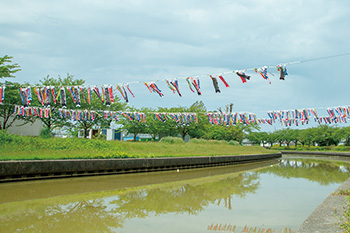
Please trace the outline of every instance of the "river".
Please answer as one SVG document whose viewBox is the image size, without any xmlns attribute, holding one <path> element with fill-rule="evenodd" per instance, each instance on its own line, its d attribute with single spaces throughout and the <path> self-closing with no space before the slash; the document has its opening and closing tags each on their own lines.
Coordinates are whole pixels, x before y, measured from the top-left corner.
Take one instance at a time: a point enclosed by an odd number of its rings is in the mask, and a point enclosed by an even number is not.
<svg viewBox="0 0 350 233">
<path fill-rule="evenodd" d="M 241 232 L 244 227 L 271 228 L 277 232 L 287 227 L 295 231 L 320 203 L 342 183 L 349 178 L 350 160 L 337 158 L 288 156 L 284 154 L 282 158 L 257 163 L 231 166 L 161 172 L 87 177 L 4 183 L 0 184 L 0 232 L 121 232 L 125 233 L 168 232 Z"/>
</svg>

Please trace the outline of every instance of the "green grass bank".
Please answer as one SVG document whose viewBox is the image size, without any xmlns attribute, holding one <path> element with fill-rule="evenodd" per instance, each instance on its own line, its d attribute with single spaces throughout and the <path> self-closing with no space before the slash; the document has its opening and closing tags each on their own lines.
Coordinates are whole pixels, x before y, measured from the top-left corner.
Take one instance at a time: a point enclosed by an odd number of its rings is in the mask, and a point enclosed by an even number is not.
<svg viewBox="0 0 350 233">
<path fill-rule="evenodd" d="M 350 146 L 341 145 L 335 146 L 336 145 L 330 146 L 304 146 L 300 145 L 296 146 L 284 146 L 274 145 L 269 149 L 280 151 L 286 150 L 293 151 L 320 151 L 320 152 L 324 151 L 345 152 L 350 152 Z"/>
<path fill-rule="evenodd" d="M 185 144 L 182 140 L 162 140 L 159 142 L 126 142 L 69 138 L 52 138 L 44 139 L 37 137 L 30 137 L 6 134 L 6 132 L 0 131 L 0 160 L 32 160 L 55 159 L 90 159 L 113 158 L 145 158 L 168 157 L 205 156 L 230 155 L 260 154 L 272 152 L 259 146 L 243 146 L 237 145 L 223 141 L 193 140 Z"/>
</svg>

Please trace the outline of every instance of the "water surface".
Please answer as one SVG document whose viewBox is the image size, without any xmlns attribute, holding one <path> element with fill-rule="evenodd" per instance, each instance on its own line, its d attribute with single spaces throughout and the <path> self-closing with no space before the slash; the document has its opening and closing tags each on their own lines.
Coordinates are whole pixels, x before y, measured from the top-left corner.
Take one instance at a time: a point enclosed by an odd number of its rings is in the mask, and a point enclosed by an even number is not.
<svg viewBox="0 0 350 233">
<path fill-rule="evenodd" d="M 0 232 L 142 232 L 213 232 L 210 228 L 216 225 L 236 226 L 236 232 L 240 232 L 244 226 L 270 228 L 279 231 L 283 228 L 289 227 L 295 230 L 331 192 L 349 177 L 350 165 L 349 161 L 341 161 L 319 157 L 283 156 L 282 159 L 251 164 L 199 169 L 137 174 L 119 175 L 7 183 L 0 184 Z"/>
</svg>

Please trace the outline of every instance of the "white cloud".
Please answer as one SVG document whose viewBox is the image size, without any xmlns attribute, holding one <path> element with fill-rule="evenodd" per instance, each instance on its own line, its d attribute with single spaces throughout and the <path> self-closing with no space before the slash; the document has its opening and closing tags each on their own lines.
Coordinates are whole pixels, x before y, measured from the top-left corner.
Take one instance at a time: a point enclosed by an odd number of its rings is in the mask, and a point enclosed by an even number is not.
<svg viewBox="0 0 350 233">
<path fill-rule="evenodd" d="M 0 2 L 1 53 L 14 56 L 14 61 L 19 63 L 23 69 L 17 76 L 18 81 L 30 81 L 34 83 L 48 74 L 55 76 L 59 74 L 63 76 L 68 72 L 78 78 L 85 78 L 88 84 L 101 83 L 117 83 L 127 81 L 145 81 L 216 73 L 230 70 L 257 67 L 348 52 L 350 37 L 348 29 L 350 2 L 339 0 L 335 1 L 317 0 L 304 1 L 300 0 L 264 1 L 253 0 L 237 1 L 124 1 L 72 1 L 14 0 Z M 318 106 L 320 98 L 326 104 L 344 103 L 347 96 L 345 88 L 350 82 L 346 77 L 349 58 L 345 57 L 289 66 L 290 75 L 284 83 L 273 79 L 271 86 L 258 77 L 244 86 L 236 76 L 228 77 L 233 86 L 229 89 L 223 89 L 220 95 L 215 94 L 209 78 L 203 82 L 203 97 L 189 95 L 182 99 L 172 94 L 163 98 L 151 95 L 142 87 L 134 87 L 142 97 L 131 101 L 139 107 L 150 104 L 156 106 L 171 106 L 179 104 L 189 105 L 199 98 L 208 105 L 208 109 L 215 109 L 219 102 L 225 104 L 234 101 L 236 108 L 250 111 L 288 107 Z M 329 77 L 336 73 L 338 82 L 333 82 Z M 181 87 L 186 88 L 186 83 L 181 83 Z M 168 91 L 162 82 L 164 91 Z"/>
</svg>

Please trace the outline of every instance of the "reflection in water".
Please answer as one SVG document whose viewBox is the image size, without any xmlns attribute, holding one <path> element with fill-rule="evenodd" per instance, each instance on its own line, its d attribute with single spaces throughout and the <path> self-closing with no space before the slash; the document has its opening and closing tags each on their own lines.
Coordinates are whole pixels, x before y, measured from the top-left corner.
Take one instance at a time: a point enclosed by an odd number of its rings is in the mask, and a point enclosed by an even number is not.
<svg viewBox="0 0 350 233">
<path fill-rule="evenodd" d="M 330 161 L 310 159 L 300 159 L 298 160 L 282 159 L 278 165 L 271 168 L 260 170 L 259 173 L 268 173 L 272 174 L 289 179 L 292 178 L 302 178 L 319 183 L 321 185 L 328 185 L 334 183 L 341 183 L 349 177 L 349 163 Z"/>
<path fill-rule="evenodd" d="M 297 192 L 304 192 L 301 188 L 306 187 L 310 190 L 311 184 L 316 182 L 315 191 L 320 192 L 320 186 L 326 186 L 331 188 L 324 190 L 326 196 L 336 188 L 330 184 L 338 184 L 344 182 L 349 176 L 349 163 L 332 161 L 310 160 L 294 160 L 284 159 L 272 166 L 271 161 L 253 165 L 231 166 L 223 168 L 213 168 L 179 172 L 183 175 L 173 172 L 136 175 L 113 176 L 79 179 L 81 183 L 85 183 L 86 189 L 81 187 L 75 192 L 59 193 L 62 195 L 43 194 L 31 195 L 26 200 L 23 194 L 15 198 L 11 193 L 12 189 L 26 194 L 29 183 L 1 184 L 1 195 L 5 191 L 10 194 L 4 197 L 0 206 L 0 232 L 73 232 L 205 232 L 210 224 L 223 221 L 228 224 L 237 225 L 237 230 L 244 225 L 257 226 L 261 224 L 271 224 L 268 219 L 274 216 L 279 222 L 268 226 L 274 228 L 291 226 L 296 228 L 313 210 L 320 202 L 316 197 L 316 202 L 300 221 L 295 224 L 286 222 L 278 217 L 283 210 L 293 217 L 292 209 L 287 211 L 283 199 L 279 205 L 271 205 L 286 195 L 297 195 L 294 191 L 279 190 L 279 183 L 288 184 L 291 189 L 295 186 L 294 178 L 298 179 Z M 42 191 L 59 180 L 47 182 L 31 182 L 36 188 L 31 190 Z M 99 183 L 99 190 L 88 186 Z M 290 196 L 284 197 L 292 200 L 294 205 L 298 205 Z M 102 185 L 103 181 L 107 183 L 111 188 Z M 126 185 L 121 185 L 121 178 Z M 298 181 L 303 177 L 303 182 Z M 203 176 L 197 176 L 200 172 Z M 257 213 L 262 209 L 263 213 Z"/>
</svg>

